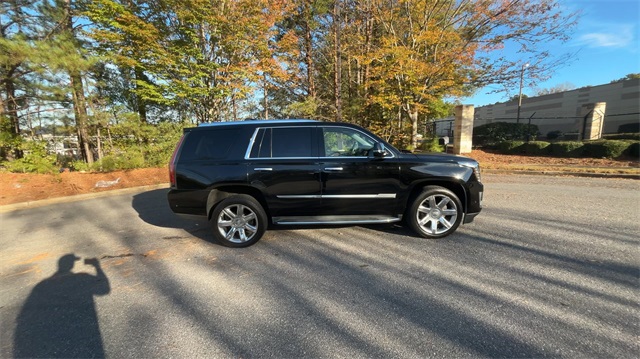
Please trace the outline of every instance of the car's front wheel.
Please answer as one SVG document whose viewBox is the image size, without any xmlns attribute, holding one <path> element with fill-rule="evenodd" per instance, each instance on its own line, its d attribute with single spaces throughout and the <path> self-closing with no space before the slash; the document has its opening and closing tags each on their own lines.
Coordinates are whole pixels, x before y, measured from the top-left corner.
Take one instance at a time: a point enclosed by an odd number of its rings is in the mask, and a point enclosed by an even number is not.
<svg viewBox="0 0 640 359">
<path fill-rule="evenodd" d="M 262 236 L 266 229 L 268 220 L 265 212 L 260 203 L 250 196 L 246 195 L 233 195 L 223 200 L 214 208 L 210 218 L 214 236 L 222 245 L 230 247 L 245 247 L 255 244 Z"/>
<path fill-rule="evenodd" d="M 417 233 L 423 237 L 428 238 L 442 238 L 454 232 L 460 224 L 463 216 L 462 205 L 458 197 L 454 193 L 447 189 L 439 186 L 426 186 L 413 202 L 407 214 L 409 226 Z"/>
</svg>

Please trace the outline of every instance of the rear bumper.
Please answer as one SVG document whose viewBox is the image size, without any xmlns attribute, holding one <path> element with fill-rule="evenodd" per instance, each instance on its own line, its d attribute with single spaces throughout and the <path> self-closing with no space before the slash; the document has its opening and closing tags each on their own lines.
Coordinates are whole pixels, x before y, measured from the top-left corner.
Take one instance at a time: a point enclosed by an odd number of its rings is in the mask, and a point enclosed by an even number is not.
<svg viewBox="0 0 640 359">
<path fill-rule="evenodd" d="M 168 193 L 167 197 L 169 205 L 172 211 L 177 214 L 193 215 L 202 216 L 206 216 L 206 192 L 194 190 L 181 190 L 171 189 Z"/>
</svg>

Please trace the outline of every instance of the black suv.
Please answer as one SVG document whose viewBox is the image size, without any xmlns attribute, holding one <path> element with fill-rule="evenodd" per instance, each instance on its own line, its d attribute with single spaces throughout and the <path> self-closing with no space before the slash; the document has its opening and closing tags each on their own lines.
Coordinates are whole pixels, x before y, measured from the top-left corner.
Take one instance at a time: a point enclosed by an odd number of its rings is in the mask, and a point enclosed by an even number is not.
<svg viewBox="0 0 640 359">
<path fill-rule="evenodd" d="M 213 123 L 185 129 L 169 164 L 171 188 L 168 194 L 169 207 L 176 213 L 208 216 L 215 238 L 228 247 L 242 247 L 252 245 L 260 239 L 268 225 L 327 225 L 389 223 L 404 220 L 419 236 L 437 238 L 452 234 L 462 222 L 469 224 L 480 211 L 483 191 L 478 163 L 471 158 L 442 154 L 412 154 L 399 151 L 373 134 L 356 125 L 303 120 L 250 121 Z"/>
</svg>

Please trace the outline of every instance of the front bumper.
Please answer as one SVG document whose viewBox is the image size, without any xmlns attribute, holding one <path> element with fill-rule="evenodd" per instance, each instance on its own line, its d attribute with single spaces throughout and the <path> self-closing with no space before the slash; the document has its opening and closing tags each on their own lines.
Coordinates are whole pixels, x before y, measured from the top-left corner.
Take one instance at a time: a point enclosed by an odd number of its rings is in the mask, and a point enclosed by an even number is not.
<svg viewBox="0 0 640 359">
<path fill-rule="evenodd" d="M 475 218 L 480 212 L 476 212 L 474 213 L 469 213 L 465 214 L 463 222 L 464 224 L 471 223 L 473 222 Z"/>
</svg>

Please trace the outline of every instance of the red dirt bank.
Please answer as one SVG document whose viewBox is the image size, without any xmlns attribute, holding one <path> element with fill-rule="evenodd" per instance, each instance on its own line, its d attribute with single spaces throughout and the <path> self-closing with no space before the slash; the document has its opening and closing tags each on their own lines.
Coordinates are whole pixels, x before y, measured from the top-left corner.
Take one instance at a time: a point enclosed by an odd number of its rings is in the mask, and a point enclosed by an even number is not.
<svg viewBox="0 0 640 359">
<path fill-rule="evenodd" d="M 168 168 L 147 168 L 141 169 L 103 173 L 92 173 L 66 172 L 54 175 L 26 174 L 0 172 L 0 205 L 4 205 L 72 195 L 98 192 L 140 186 L 168 183 Z M 555 158 L 492 154 L 475 149 L 468 157 L 478 160 L 484 169 L 525 169 L 542 171 L 555 169 L 559 166 L 566 168 L 613 168 L 621 171 L 638 170 L 638 162 L 603 159 L 577 158 Z M 95 187 L 101 181 L 109 182 L 117 180 L 119 177 L 119 182 L 106 187 Z"/>
</svg>

